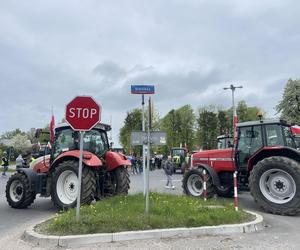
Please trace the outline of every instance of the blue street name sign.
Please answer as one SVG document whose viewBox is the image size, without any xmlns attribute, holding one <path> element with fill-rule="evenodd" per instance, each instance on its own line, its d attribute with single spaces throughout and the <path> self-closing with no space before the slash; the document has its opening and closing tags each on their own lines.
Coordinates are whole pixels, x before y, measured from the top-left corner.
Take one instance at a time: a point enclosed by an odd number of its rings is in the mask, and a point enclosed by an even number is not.
<svg viewBox="0 0 300 250">
<path fill-rule="evenodd" d="M 131 85 L 131 94 L 154 94 L 155 92 L 154 85 Z"/>
</svg>

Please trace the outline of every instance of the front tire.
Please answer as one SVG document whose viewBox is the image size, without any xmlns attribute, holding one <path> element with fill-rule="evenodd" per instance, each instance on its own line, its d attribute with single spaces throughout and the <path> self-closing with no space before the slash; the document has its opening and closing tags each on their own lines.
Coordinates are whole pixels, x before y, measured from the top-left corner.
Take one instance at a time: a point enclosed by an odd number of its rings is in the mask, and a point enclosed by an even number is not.
<svg viewBox="0 0 300 250">
<path fill-rule="evenodd" d="M 69 160 L 61 163 L 56 167 L 52 177 L 51 196 L 53 203 L 58 210 L 66 210 L 72 208 L 76 206 L 78 192 L 78 161 Z M 81 196 L 81 205 L 89 204 L 93 201 L 96 189 L 96 183 L 95 176 L 93 172 L 89 167 L 83 166 L 82 171 Z"/>
<path fill-rule="evenodd" d="M 22 209 L 22 208 L 26 208 L 32 204 L 33 203 L 36 196 L 35 192 L 31 190 L 30 183 L 28 178 L 25 174 L 21 173 L 18 172 L 11 176 L 7 183 L 6 188 L 6 198 L 9 205 L 13 208 Z"/>
<path fill-rule="evenodd" d="M 193 169 L 185 173 L 185 174 L 182 181 L 183 192 L 187 195 L 197 197 L 204 197 L 204 193 L 203 182 L 204 184 L 203 168 L 199 168 L 197 169 Z M 207 173 L 206 190 L 207 198 L 210 198 L 214 196 L 214 187 L 213 185 L 211 176 Z"/>
<path fill-rule="evenodd" d="M 300 212 L 300 170 L 299 163 L 289 158 L 283 157 L 269 157 L 257 163 L 254 167 L 250 174 L 249 182 L 251 195 L 253 196 L 255 201 L 265 210 L 271 213 L 283 215 L 294 215 Z"/>
</svg>

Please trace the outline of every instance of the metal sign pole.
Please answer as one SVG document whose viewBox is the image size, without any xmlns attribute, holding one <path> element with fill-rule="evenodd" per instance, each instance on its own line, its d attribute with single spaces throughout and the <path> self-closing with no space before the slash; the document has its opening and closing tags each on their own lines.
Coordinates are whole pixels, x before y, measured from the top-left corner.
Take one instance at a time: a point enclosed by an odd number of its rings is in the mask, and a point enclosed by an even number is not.
<svg viewBox="0 0 300 250">
<path fill-rule="evenodd" d="M 76 215 L 76 221 L 78 222 L 80 219 L 80 209 L 81 191 L 81 186 L 82 172 L 82 168 L 83 150 L 83 141 L 84 131 L 80 131 L 80 156 L 79 161 L 78 178 L 78 191 L 77 198 Z"/>
<path fill-rule="evenodd" d="M 143 166 L 143 173 L 144 187 L 143 192 L 145 196 L 146 193 L 146 181 L 145 166 L 146 166 L 145 159 L 145 145 L 143 145 L 142 148 Z M 142 94 L 142 130 L 144 133 L 145 129 L 145 123 L 144 106 L 144 94 Z"/>
<path fill-rule="evenodd" d="M 150 137 L 151 121 L 150 123 L 151 115 L 151 99 L 149 96 L 149 111 L 148 128 L 147 145 L 147 162 L 146 185 L 146 206 L 145 211 L 147 215 L 149 212 L 149 178 L 150 160 Z"/>
</svg>

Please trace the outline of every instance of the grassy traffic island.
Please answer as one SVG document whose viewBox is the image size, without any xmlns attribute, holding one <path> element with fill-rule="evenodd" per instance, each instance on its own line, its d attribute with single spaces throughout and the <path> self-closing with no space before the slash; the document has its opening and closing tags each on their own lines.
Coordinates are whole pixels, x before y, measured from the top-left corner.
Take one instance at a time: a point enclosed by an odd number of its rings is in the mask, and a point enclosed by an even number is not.
<svg viewBox="0 0 300 250">
<path fill-rule="evenodd" d="M 55 217 L 37 226 L 36 231 L 40 233 L 54 235 L 70 235 L 100 233 L 110 233 L 126 231 L 145 230 L 182 227 L 196 227 L 226 224 L 232 224 L 250 221 L 253 219 L 253 215 L 248 214 L 241 209 L 237 212 L 235 211 L 232 203 L 224 201 L 211 200 L 206 202 L 200 199 L 179 195 L 170 195 L 166 194 L 150 193 L 149 202 L 149 215 L 145 215 L 144 210 L 145 200 L 143 194 L 130 195 L 126 196 L 118 196 L 100 201 L 94 204 L 87 206 L 82 206 L 80 214 L 81 218 L 80 222 L 76 222 L 75 217 L 75 209 L 70 210 L 55 215 Z"/>
</svg>

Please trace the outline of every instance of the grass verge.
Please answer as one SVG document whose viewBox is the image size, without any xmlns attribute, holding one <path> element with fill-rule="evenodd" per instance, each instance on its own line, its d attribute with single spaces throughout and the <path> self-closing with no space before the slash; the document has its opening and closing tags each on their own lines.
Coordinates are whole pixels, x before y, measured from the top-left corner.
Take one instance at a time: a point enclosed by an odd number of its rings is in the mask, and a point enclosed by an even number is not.
<svg viewBox="0 0 300 250">
<path fill-rule="evenodd" d="M 8 168 L 7 172 L 12 172 L 12 173 L 17 171 L 14 169 L 12 169 Z M 3 172 L 4 170 L 2 166 L 1 165 L 0 172 Z"/>
<path fill-rule="evenodd" d="M 210 226 L 214 225 L 238 223 L 252 220 L 253 216 L 241 210 L 235 211 L 232 203 L 213 200 L 205 202 L 203 200 L 187 196 L 150 193 L 150 211 L 149 215 L 145 215 L 144 210 L 144 198 L 143 194 L 124 196 L 117 196 L 109 199 L 103 200 L 91 205 L 81 207 L 81 221 L 76 223 L 75 216 L 75 209 L 58 214 L 52 219 L 38 226 L 37 231 L 44 234 L 61 235 L 83 234 L 96 233 L 107 233 L 137 230 L 146 230 L 164 228 Z"/>
</svg>

